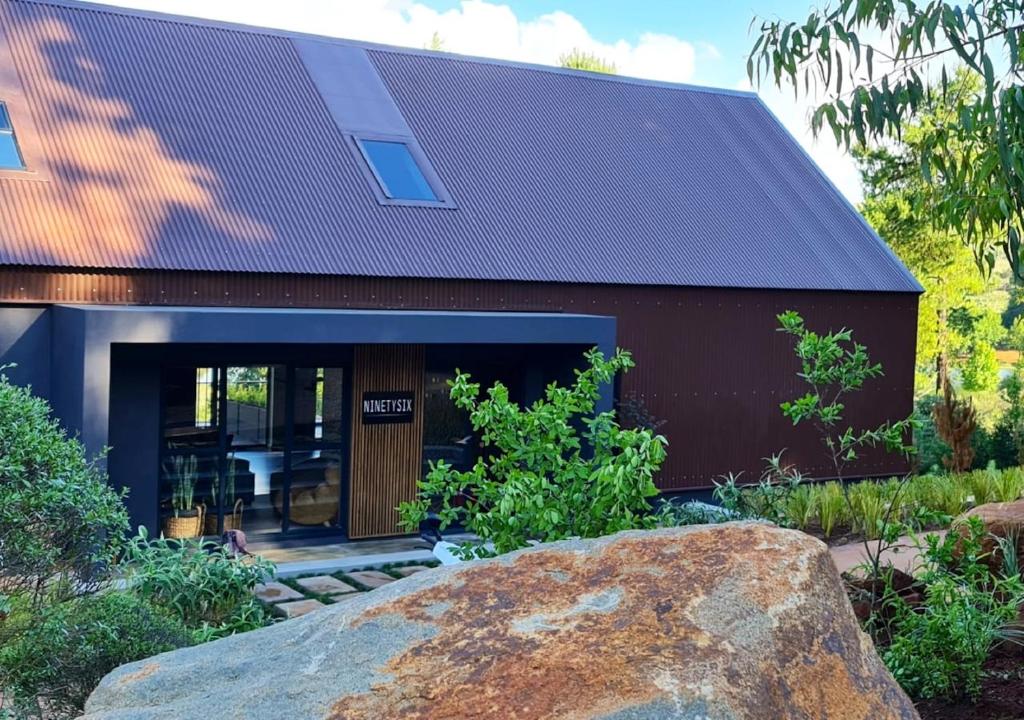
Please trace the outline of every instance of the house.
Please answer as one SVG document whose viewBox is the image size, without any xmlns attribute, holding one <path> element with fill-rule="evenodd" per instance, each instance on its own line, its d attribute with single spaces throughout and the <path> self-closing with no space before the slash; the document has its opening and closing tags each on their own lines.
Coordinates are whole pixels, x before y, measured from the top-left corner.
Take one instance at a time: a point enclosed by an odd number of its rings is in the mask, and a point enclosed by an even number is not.
<svg viewBox="0 0 1024 720">
<path fill-rule="evenodd" d="M 911 413 L 918 284 L 754 94 L 641 80 L 362 43 L 58 0 L 0 0 L 0 357 L 10 377 L 49 399 L 62 422 L 94 452 L 107 446 L 110 480 L 127 488 L 133 522 L 180 536 L 242 523 L 247 533 L 269 537 L 365 538 L 399 533 L 395 505 L 411 496 L 427 462 L 440 459 L 466 467 L 479 451 L 466 417 L 448 402 L 446 383 L 460 367 L 485 384 L 501 379 L 521 402 L 540 396 L 549 381 L 570 379 L 587 347 L 630 349 L 639 365 L 613 388 L 628 422 L 649 412 L 671 444 L 658 484 L 666 492 L 697 491 L 730 470 L 756 477 L 765 456 L 781 449 L 808 474 L 828 475 L 816 437 L 783 418 L 777 405 L 801 392 L 789 339 L 776 331 L 776 313 L 795 308 L 816 328 L 852 327 L 887 372 L 848 407 L 850 420 L 866 426 Z M 863 459 L 856 471 L 865 476 L 899 472 L 903 461 L 880 453 Z"/>
</svg>

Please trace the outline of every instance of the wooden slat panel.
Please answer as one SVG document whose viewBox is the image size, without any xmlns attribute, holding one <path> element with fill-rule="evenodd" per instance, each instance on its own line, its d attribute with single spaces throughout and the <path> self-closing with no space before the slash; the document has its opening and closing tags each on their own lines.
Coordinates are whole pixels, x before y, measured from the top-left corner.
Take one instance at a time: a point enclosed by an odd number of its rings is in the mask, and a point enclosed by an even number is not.
<svg viewBox="0 0 1024 720">
<path fill-rule="evenodd" d="M 399 534 L 397 506 L 401 502 L 413 499 L 422 467 L 424 359 L 424 346 L 400 345 L 365 345 L 355 347 L 353 376 L 352 455 L 348 534 L 350 538 L 366 538 Z M 361 405 L 363 393 L 377 391 L 411 391 L 415 394 L 413 422 L 404 424 L 364 425 L 361 421 Z"/>
</svg>

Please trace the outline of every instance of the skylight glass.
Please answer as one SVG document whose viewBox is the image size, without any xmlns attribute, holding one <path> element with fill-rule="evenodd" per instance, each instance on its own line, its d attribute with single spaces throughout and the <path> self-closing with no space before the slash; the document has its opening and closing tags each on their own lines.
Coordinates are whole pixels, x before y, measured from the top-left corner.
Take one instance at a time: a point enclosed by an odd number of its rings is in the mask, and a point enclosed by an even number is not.
<svg viewBox="0 0 1024 720">
<path fill-rule="evenodd" d="M 420 201 L 438 201 L 437 196 L 409 149 L 406 143 L 390 141 L 361 140 L 360 144 L 367 160 L 374 171 L 384 193 L 389 199 Z"/>
<path fill-rule="evenodd" d="M 24 164 L 19 151 L 8 111 L 4 103 L 0 101 L 0 169 L 10 169 L 19 170 L 24 169 Z"/>
</svg>

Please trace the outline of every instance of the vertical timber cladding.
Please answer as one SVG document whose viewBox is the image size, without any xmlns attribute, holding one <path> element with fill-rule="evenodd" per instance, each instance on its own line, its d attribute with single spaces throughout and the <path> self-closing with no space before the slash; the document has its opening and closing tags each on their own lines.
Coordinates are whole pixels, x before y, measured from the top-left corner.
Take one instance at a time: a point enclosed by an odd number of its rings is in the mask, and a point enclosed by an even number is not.
<svg viewBox="0 0 1024 720">
<path fill-rule="evenodd" d="M 422 468 L 423 411 L 422 405 L 425 365 L 424 347 L 420 345 L 363 345 L 355 347 L 353 373 L 352 451 L 348 534 L 350 538 L 366 538 L 399 534 L 397 506 L 401 502 L 413 499 Z M 386 416 L 391 406 L 385 406 L 382 414 L 379 401 L 364 423 L 364 397 L 369 402 L 398 398 L 401 403 L 410 392 L 412 399 L 411 419 L 400 411 L 391 422 Z"/>
</svg>

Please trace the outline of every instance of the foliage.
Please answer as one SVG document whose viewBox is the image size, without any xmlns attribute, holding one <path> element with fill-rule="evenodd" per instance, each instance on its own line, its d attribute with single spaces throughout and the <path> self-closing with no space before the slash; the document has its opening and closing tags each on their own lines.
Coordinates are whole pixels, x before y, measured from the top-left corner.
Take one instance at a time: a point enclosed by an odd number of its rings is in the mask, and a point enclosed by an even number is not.
<svg viewBox="0 0 1024 720">
<path fill-rule="evenodd" d="M 0 649 L 0 679 L 4 700 L 14 705 L 15 717 L 71 718 L 80 715 L 87 698 L 103 676 L 120 665 L 190 644 L 190 635 L 180 624 L 131 594 L 118 591 L 85 596 L 48 606 L 37 616 L 24 620 L 13 616 L 8 622 L 26 622 L 26 627 Z"/>
<path fill-rule="evenodd" d="M 918 575 L 925 587 L 924 604 L 916 608 L 890 590 L 884 603 L 892 615 L 886 629 L 892 641 L 882 653 L 884 662 L 902 687 L 915 699 L 942 697 L 954 700 L 964 696 L 977 699 L 981 691 L 982 667 L 997 642 L 1006 636 L 1006 628 L 1017 618 L 1018 608 L 1024 600 L 1024 586 L 1019 575 L 1000 577 L 993 574 L 984 560 L 981 544 L 986 530 L 979 518 L 970 518 L 963 536 L 954 532 L 942 539 L 934 535 L 927 536 L 923 551 L 924 568 Z"/>
<path fill-rule="evenodd" d="M 256 584 L 273 575 L 275 565 L 261 558 L 238 560 L 220 545 L 206 541 L 150 539 L 144 528 L 140 528 L 139 534 L 128 543 L 124 563 L 126 580 L 131 591 L 147 602 L 176 618 L 186 627 L 198 632 L 197 639 L 205 640 L 254 629 L 267 624 L 267 619 L 252 594 Z"/>
<path fill-rule="evenodd" d="M 525 409 L 510 401 L 507 387 L 497 382 L 481 400 L 481 389 L 467 374 L 458 372 L 451 386 L 451 396 L 457 406 L 469 412 L 473 428 L 479 434 L 485 450 L 471 469 L 462 473 L 443 461 L 432 463 L 427 477 L 418 483 L 419 493 L 415 502 L 403 503 L 399 509 L 403 525 L 413 530 L 436 507 L 443 529 L 459 521 L 498 554 L 524 547 L 532 541 L 548 541 L 572 537 L 595 537 L 630 528 L 653 526 L 648 499 L 657 494 L 652 478 L 665 459 L 665 439 L 646 429 L 621 429 L 613 412 L 595 413 L 601 386 L 611 383 L 616 374 L 634 366 L 629 354 L 620 350 L 609 360 L 595 349 L 586 353 L 587 368 L 577 371 L 573 386 L 548 385 L 544 396 Z M 468 557 L 492 550 L 466 543 L 461 550 Z"/>
<path fill-rule="evenodd" d="M 969 391 L 980 391 L 993 390 L 998 386 L 999 380 L 998 374 L 999 366 L 995 348 L 991 345 L 976 342 L 972 347 L 963 368 L 963 389 Z"/>
<path fill-rule="evenodd" d="M 228 400 L 241 404 L 265 408 L 267 407 L 268 398 L 267 393 L 267 386 L 265 382 L 254 384 L 228 383 L 227 392 Z"/>
<path fill-rule="evenodd" d="M 784 527 L 791 526 L 789 510 L 793 505 L 793 494 L 798 491 L 803 478 L 793 466 L 782 464 L 782 453 L 766 459 L 767 466 L 757 483 L 745 485 L 739 483 L 739 475 L 729 474 L 715 481 L 714 495 L 722 506 L 739 517 L 763 519 Z"/>
<path fill-rule="evenodd" d="M 655 417 L 646 404 L 635 392 L 631 392 L 618 402 L 618 415 L 621 425 L 626 428 L 635 428 L 646 429 L 654 432 L 660 429 L 667 421 Z"/>
<path fill-rule="evenodd" d="M 877 507 L 873 499 L 863 498 L 858 502 L 843 482 L 846 465 L 857 460 L 864 449 L 879 446 L 890 452 L 897 452 L 909 457 L 915 450 L 907 441 L 913 428 L 913 417 L 867 429 L 855 430 L 850 426 L 842 427 L 845 398 L 852 392 L 860 390 L 865 382 L 883 375 L 881 365 L 871 362 L 865 347 L 853 340 L 851 331 L 846 329 L 821 335 L 807 328 L 802 317 L 792 310 L 778 316 L 781 331 L 794 338 L 796 355 L 801 365 L 799 376 L 810 388 L 803 396 L 780 405 L 782 411 L 794 424 L 811 423 L 819 433 L 835 476 L 839 481 L 848 508 L 864 538 L 865 553 L 871 576 L 879 577 L 881 556 L 887 545 L 893 543 L 903 529 L 896 516 L 902 484 L 897 483 L 893 494 L 885 499 L 884 507 Z M 878 539 L 873 547 L 868 539 Z"/>
<path fill-rule="evenodd" d="M 676 502 L 668 499 L 659 504 L 656 514 L 656 526 L 661 527 L 676 527 L 699 524 L 715 524 L 735 519 L 735 514 L 724 508 L 698 501 Z"/>
<path fill-rule="evenodd" d="M 570 52 L 562 54 L 558 59 L 558 65 L 561 67 L 598 73 L 611 74 L 616 74 L 617 70 L 615 65 L 593 53 L 587 52 L 579 48 L 573 48 Z"/>
<path fill-rule="evenodd" d="M 935 472 L 944 466 L 943 459 L 950 451 L 948 446 L 938 434 L 934 418 L 934 407 L 940 400 L 936 395 L 926 395 L 916 399 L 914 412 L 915 424 L 913 435 L 914 446 L 917 452 L 915 458 L 917 470 L 923 472 Z"/>
<path fill-rule="evenodd" d="M 865 218 L 914 274 L 925 290 L 919 302 L 917 341 L 917 365 L 921 391 L 930 386 L 941 393 L 950 365 L 972 346 L 971 328 L 951 321 L 959 311 L 967 310 L 969 318 L 977 313 L 978 297 L 986 285 L 977 271 L 972 253 L 957 234 L 936 226 L 928 214 L 919 211 L 922 200 L 931 190 L 920 174 L 919 139 L 934 124 L 956 116 L 956 107 L 952 99 L 939 100 L 923 108 L 916 119 L 905 127 L 900 139 L 878 147 L 854 149 L 865 197 L 859 208 Z M 958 73 L 954 82 L 961 91 L 976 91 L 979 85 L 977 76 Z"/>
<path fill-rule="evenodd" d="M 180 513 L 192 511 L 195 507 L 194 500 L 194 492 L 196 484 L 198 459 L 195 455 L 183 456 L 178 455 L 165 462 L 164 473 L 171 480 L 172 490 L 172 507 L 176 517 Z"/>
<path fill-rule="evenodd" d="M 120 548 L 129 523 L 121 495 L 109 487 L 102 471 L 88 458 L 81 443 L 67 436 L 50 414 L 50 406 L 27 389 L 12 385 L 0 372 L 0 596 L 24 596 L 35 606 L 48 597 L 54 601 L 95 588 L 102 581 Z"/>
<path fill-rule="evenodd" d="M 830 482 L 815 488 L 817 499 L 814 504 L 818 513 L 818 523 L 826 539 L 830 538 L 837 526 L 841 524 L 850 517 L 845 500 L 843 490 L 837 482 Z"/>
<path fill-rule="evenodd" d="M 1024 65 L 1020 53 L 1024 7 L 1014 0 L 972 0 L 960 3 L 941 0 L 919 3 L 896 0 L 845 0 L 811 12 L 805 23 L 769 20 L 762 23 L 748 62 L 748 75 L 757 83 L 770 77 L 777 86 L 790 85 L 796 94 L 827 96 L 811 116 L 815 134 L 827 125 L 844 145 L 882 143 L 896 137 L 938 97 L 957 107 L 953 118 L 931 124 L 918 140 L 919 171 L 932 191 L 922 198 L 921 212 L 940 227 L 956 232 L 972 250 L 980 267 L 990 273 L 998 248 L 1004 252 L 1017 278 L 1024 276 L 1020 237 L 1024 216 L 1024 95 L 1019 78 Z M 977 93 L 963 93 L 951 79 L 957 69 L 966 67 L 982 80 Z M 884 38 L 880 46 L 865 39 L 877 34 Z"/>
<path fill-rule="evenodd" d="M 1011 373 L 1006 377 L 1001 386 L 1000 392 L 1008 407 L 999 425 L 1009 435 L 1015 450 L 1015 461 L 1019 463 L 1024 462 L 1024 359 L 1018 359 Z M 1024 327 L 1019 317 L 1013 328 L 1020 328 Z"/>
<path fill-rule="evenodd" d="M 950 449 L 950 454 L 943 457 L 943 465 L 955 472 L 965 471 L 970 468 L 974 457 L 974 449 L 971 444 L 971 439 L 977 427 L 976 412 L 970 399 L 957 397 L 950 384 L 946 384 L 944 392 L 943 400 L 933 406 L 933 415 L 937 432 Z"/>
<path fill-rule="evenodd" d="M 820 532 L 827 539 L 833 537 L 838 530 L 864 534 L 877 539 L 879 535 L 879 519 L 884 519 L 883 511 L 892 505 L 891 520 L 901 531 L 916 531 L 938 526 L 945 526 L 972 506 L 993 502 L 1009 502 L 1024 496 L 1024 470 L 1018 467 L 1001 470 L 992 467 L 961 474 L 926 474 L 912 477 L 904 483 L 902 479 L 868 480 L 848 484 L 849 507 L 839 482 L 813 483 L 805 482 L 790 490 L 786 502 L 776 504 L 784 515 L 775 522 L 781 526 Z M 728 501 L 732 507 L 757 507 L 765 502 L 762 496 Z M 738 488 L 741 493 L 761 494 L 765 491 L 756 484 Z"/>
</svg>

